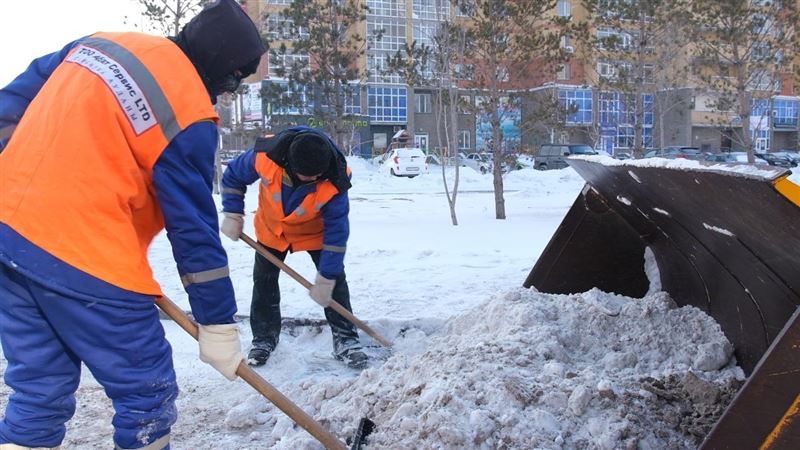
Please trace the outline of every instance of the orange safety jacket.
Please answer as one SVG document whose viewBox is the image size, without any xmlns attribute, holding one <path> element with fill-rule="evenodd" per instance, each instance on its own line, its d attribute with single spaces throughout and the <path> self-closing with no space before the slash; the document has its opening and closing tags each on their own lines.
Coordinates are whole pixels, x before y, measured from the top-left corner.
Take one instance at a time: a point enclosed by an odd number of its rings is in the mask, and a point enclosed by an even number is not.
<svg viewBox="0 0 800 450">
<path fill-rule="evenodd" d="M 282 185 L 287 175 L 282 167 L 269 158 L 266 153 L 256 153 L 255 168 L 261 178 L 259 189 L 259 205 L 254 221 L 257 239 L 269 247 L 283 251 L 291 246 L 293 251 L 319 250 L 323 249 L 323 236 L 324 226 L 321 210 L 339 191 L 330 180 L 323 180 L 316 182 L 316 191 L 308 194 L 297 208 L 288 215 L 284 214 L 282 202 Z"/>
<path fill-rule="evenodd" d="M 191 62 L 176 45 L 167 39 L 136 33 L 98 33 L 80 41 L 53 73 L 27 109 L 2 157 L 3 172 L 0 176 L 0 220 L 39 247 L 72 266 L 120 288 L 144 294 L 160 295 L 161 291 L 147 260 L 147 250 L 152 240 L 165 226 L 152 181 L 153 166 L 173 138 L 193 123 L 205 120 L 219 121 L 205 87 Z"/>
</svg>

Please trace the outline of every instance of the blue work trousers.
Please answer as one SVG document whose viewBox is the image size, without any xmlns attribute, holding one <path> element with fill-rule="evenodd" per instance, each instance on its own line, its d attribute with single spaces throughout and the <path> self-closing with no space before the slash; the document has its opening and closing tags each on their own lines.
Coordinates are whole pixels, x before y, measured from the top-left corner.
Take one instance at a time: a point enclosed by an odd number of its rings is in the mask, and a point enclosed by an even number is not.
<svg viewBox="0 0 800 450">
<path fill-rule="evenodd" d="M 152 301 L 143 302 L 140 294 L 133 294 L 131 303 L 123 307 L 99 300 L 93 302 L 60 293 L 35 282 L 4 264 L 0 264 L 0 337 L 5 358 L 9 361 L 4 374 L 5 383 L 12 389 L 0 427 L 0 442 L 33 447 L 54 447 L 60 445 L 65 435 L 65 423 L 74 415 L 76 404 L 74 394 L 80 383 L 81 361 L 86 365 L 112 401 L 115 412 L 112 422 L 115 430 L 113 440 L 118 448 L 129 449 L 142 448 L 168 434 L 177 417 L 175 402 L 178 392 L 170 345 L 165 338 L 156 307 Z M 81 429 L 73 429 L 73 433 L 80 435 Z"/>
</svg>

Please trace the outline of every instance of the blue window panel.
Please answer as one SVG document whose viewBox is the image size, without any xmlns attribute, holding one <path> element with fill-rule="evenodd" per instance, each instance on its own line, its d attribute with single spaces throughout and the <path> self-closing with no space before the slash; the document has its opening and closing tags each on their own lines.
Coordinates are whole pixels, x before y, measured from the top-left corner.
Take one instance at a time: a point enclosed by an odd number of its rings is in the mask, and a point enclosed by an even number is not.
<svg viewBox="0 0 800 450">
<path fill-rule="evenodd" d="M 780 127 L 797 127 L 799 122 L 800 100 L 784 99 L 776 99 L 773 103 L 773 108 L 775 112 L 774 125 Z"/>
<path fill-rule="evenodd" d="M 404 123 L 407 118 L 407 111 L 406 107 L 407 101 L 407 92 L 405 87 L 368 87 L 368 96 L 369 114 L 371 121 L 376 122 Z"/>
<path fill-rule="evenodd" d="M 766 116 L 769 106 L 768 100 L 764 99 L 753 99 L 751 102 L 751 111 L 749 115 L 759 117 Z"/>
<path fill-rule="evenodd" d="M 650 127 L 644 127 L 642 131 L 642 141 L 644 147 L 647 148 L 652 148 L 653 146 L 653 129 Z"/>
<path fill-rule="evenodd" d="M 634 146 L 635 138 L 635 132 L 633 127 L 627 126 L 619 126 L 618 129 L 617 142 L 617 146 L 623 148 L 630 148 Z"/>
<path fill-rule="evenodd" d="M 643 94 L 643 99 L 644 113 L 643 118 L 645 127 L 649 125 L 651 127 L 654 123 L 654 116 L 653 112 L 654 106 L 654 100 L 652 94 Z M 645 145 L 645 147 L 650 147 L 653 145 Z"/>
<path fill-rule="evenodd" d="M 559 99 L 562 107 L 566 109 L 573 107 L 576 108 L 576 112 L 566 114 L 566 122 L 574 124 L 586 124 L 592 122 L 592 90 L 582 89 L 569 90 L 563 89 L 559 91 Z"/>
</svg>

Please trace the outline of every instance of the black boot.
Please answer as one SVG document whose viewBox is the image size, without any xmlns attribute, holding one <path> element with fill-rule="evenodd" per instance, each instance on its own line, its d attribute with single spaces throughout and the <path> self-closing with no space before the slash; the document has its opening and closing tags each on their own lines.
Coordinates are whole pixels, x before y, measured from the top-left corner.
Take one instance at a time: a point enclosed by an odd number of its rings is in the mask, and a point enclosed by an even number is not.
<svg viewBox="0 0 800 450">
<path fill-rule="evenodd" d="M 265 348 L 253 348 L 248 352 L 247 362 L 249 366 L 256 367 L 263 366 L 269 358 L 271 354 L 272 350 Z"/>
<path fill-rule="evenodd" d="M 364 369 L 368 366 L 368 358 L 366 354 L 359 348 L 352 348 L 345 351 L 339 354 L 334 355 L 336 359 L 344 362 L 348 367 L 359 370 Z"/>
</svg>

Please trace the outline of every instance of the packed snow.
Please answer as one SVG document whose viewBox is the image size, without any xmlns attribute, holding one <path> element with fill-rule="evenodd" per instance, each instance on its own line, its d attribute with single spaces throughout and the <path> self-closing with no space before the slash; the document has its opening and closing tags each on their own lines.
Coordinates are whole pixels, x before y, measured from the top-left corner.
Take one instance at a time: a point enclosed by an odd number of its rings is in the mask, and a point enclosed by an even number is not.
<svg viewBox="0 0 800 450">
<path fill-rule="evenodd" d="M 462 167 L 457 202 L 458 227 L 451 224 L 439 166 L 414 179 L 392 177 L 363 159 L 350 158 L 354 174 L 351 193 L 351 237 L 345 263 L 355 315 L 395 343 L 390 352 L 362 333 L 362 339 L 372 357 L 370 368 L 358 373 L 331 358 L 331 337 L 320 310 L 299 284 L 285 274 L 281 278 L 283 316 L 286 320 L 280 344 L 266 365 L 256 371 L 343 441 L 352 436 L 361 417 L 369 417 L 378 425 L 365 449 L 453 449 L 694 448 L 743 381 L 743 373 L 732 357 L 732 348 L 715 321 L 694 307 L 679 307 L 660 289 L 659 272 L 649 248 L 641 260 L 652 286 L 645 298 L 636 299 L 594 290 L 570 295 L 551 295 L 520 287 L 584 183 L 572 169 L 540 172 L 528 168 L 504 175 L 507 220 L 495 220 L 492 178 Z M 173 347 L 176 370 L 182 391 L 177 403 L 181 415 L 172 432 L 172 449 L 320 449 L 324 447 L 241 380 L 230 382 L 198 359 L 196 342 L 174 323 L 165 320 L 163 326 Z M 111 445 L 113 408 L 97 383 L 85 369 L 78 395 L 78 411 L 68 426 L 64 449 L 101 449 Z M 245 244 L 224 239 L 237 296 L 245 352 L 249 343 L 249 308 L 254 251 Z M 165 293 L 183 308 L 189 310 L 166 237 L 162 233 L 150 248 L 151 263 Z M 311 280 L 315 270 L 307 254 L 291 254 L 285 262 Z M 256 185 L 248 191 L 246 233 L 253 237 L 252 214 L 257 207 Z M 0 384 L 0 400 L 4 406 L 10 389 Z"/>
</svg>

